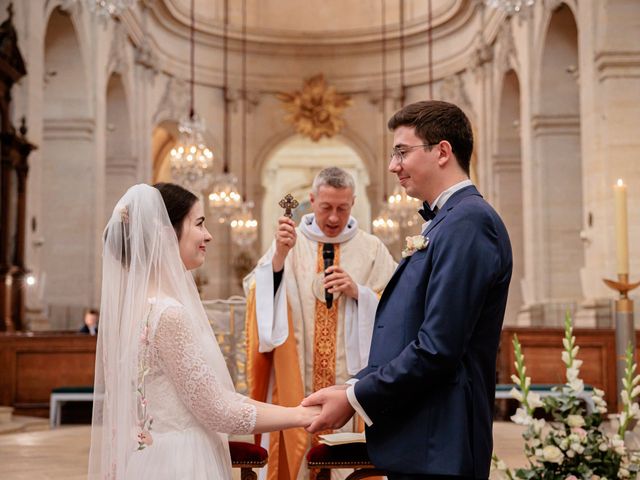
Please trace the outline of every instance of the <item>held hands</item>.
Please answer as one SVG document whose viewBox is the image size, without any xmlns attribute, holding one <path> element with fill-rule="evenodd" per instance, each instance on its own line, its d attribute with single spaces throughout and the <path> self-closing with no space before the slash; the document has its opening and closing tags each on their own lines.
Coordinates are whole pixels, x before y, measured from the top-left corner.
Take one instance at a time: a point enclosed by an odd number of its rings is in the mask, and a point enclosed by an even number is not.
<svg viewBox="0 0 640 480">
<path fill-rule="evenodd" d="M 316 433 L 320 431 L 339 428 L 346 424 L 355 412 L 351 406 L 347 398 L 346 391 L 349 385 L 338 385 L 322 389 L 310 395 L 302 401 L 302 406 L 309 406 L 318 405 L 322 407 L 321 412 L 306 429 L 309 433 Z"/>
<path fill-rule="evenodd" d="M 315 405 L 307 406 L 301 406 L 293 407 L 298 417 L 298 426 L 305 428 L 305 429 L 311 425 L 314 420 L 318 417 L 322 410 L 320 406 Z"/>
<path fill-rule="evenodd" d="M 331 293 L 343 292 L 347 296 L 357 300 L 358 298 L 358 288 L 356 283 L 352 279 L 348 273 L 338 266 L 334 265 L 327 268 L 326 273 L 327 274 L 324 280 L 324 288 L 328 290 Z"/>
<path fill-rule="evenodd" d="M 283 269 L 285 260 L 289 252 L 295 245 L 297 237 L 296 230 L 295 231 L 296 226 L 294 221 L 286 216 L 283 216 L 278 219 L 278 226 L 275 237 L 275 253 L 272 261 L 273 271 L 277 272 Z"/>
</svg>

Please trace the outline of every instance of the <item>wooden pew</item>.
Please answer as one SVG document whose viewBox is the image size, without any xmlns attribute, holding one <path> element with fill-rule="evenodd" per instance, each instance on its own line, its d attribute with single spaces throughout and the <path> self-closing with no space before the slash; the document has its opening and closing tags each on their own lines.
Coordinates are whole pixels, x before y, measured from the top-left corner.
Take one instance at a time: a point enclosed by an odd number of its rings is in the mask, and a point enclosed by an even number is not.
<svg viewBox="0 0 640 480">
<path fill-rule="evenodd" d="M 0 332 L 0 405 L 14 406 L 14 414 L 31 416 L 48 417 L 51 391 L 55 388 L 63 386 L 72 386 L 93 385 L 95 364 L 96 337 L 72 332 L 22 332 L 12 333 Z"/>
<path fill-rule="evenodd" d="M 512 338 L 516 333 L 521 344 L 528 375 L 532 377 L 532 383 L 545 384 L 563 384 L 566 380 L 566 370 L 560 356 L 563 349 L 562 340 L 565 330 L 558 328 L 505 327 L 502 332 L 498 361 L 498 383 L 512 383 L 510 377 L 515 371 Z M 612 328 L 599 329 L 575 329 L 576 344 L 580 347 L 578 356 L 583 362 L 580 372 L 584 382 L 605 391 L 605 398 L 610 412 L 618 411 L 617 400 L 615 339 L 615 332 Z M 639 332 L 636 330 L 636 341 L 638 345 Z"/>
</svg>

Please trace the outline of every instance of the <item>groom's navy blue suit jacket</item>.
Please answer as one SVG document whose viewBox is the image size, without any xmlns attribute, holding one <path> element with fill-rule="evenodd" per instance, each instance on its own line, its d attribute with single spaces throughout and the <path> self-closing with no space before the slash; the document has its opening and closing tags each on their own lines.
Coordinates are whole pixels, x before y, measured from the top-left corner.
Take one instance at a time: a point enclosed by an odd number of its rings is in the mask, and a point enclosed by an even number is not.
<svg viewBox="0 0 640 480">
<path fill-rule="evenodd" d="M 377 309 L 368 366 L 356 375 L 355 397 L 374 424 L 366 430 L 369 455 L 374 464 L 391 472 L 488 478 L 492 448 L 492 419 L 494 406 L 496 358 L 512 269 L 512 256 L 508 234 L 501 219 L 472 185 L 453 193 L 423 234 L 429 239 L 427 247 L 402 261 L 384 291 Z"/>
</svg>

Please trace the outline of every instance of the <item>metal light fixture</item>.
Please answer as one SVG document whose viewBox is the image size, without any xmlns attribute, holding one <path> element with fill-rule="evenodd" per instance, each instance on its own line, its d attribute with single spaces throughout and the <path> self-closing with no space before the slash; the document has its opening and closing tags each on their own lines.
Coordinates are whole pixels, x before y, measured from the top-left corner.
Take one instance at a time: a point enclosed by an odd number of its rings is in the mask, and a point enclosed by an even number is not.
<svg viewBox="0 0 640 480">
<path fill-rule="evenodd" d="M 242 205 L 242 197 L 238 191 L 237 185 L 238 181 L 237 177 L 230 172 L 228 158 L 230 154 L 230 149 L 231 139 L 230 118 L 228 96 L 228 21 L 229 17 L 228 4 L 228 0 L 224 0 L 224 7 L 223 53 L 223 74 L 224 84 L 223 88 L 224 100 L 224 150 L 223 173 L 216 176 L 212 190 L 209 196 L 209 205 L 211 213 L 216 217 L 219 223 L 224 223 L 231 219 L 232 216 L 239 211 Z"/>
<path fill-rule="evenodd" d="M 230 222 L 232 241 L 241 247 L 248 247 L 257 239 L 258 231 L 257 232 L 258 222 L 254 217 L 252 211 L 254 205 L 253 202 L 244 202 L 239 213 L 233 216 L 232 220 Z"/>
<path fill-rule="evenodd" d="M 502 11 L 508 15 L 516 14 L 520 12 L 524 9 L 533 6 L 536 0 L 484 0 L 485 5 L 491 8 L 494 8 Z"/>
<path fill-rule="evenodd" d="M 170 152 L 171 160 L 171 174 L 174 181 L 195 192 L 199 192 L 209 187 L 214 157 L 212 152 L 206 145 L 203 138 L 204 122 L 194 114 L 188 118 L 182 120 L 179 125 L 180 141 Z"/>
<path fill-rule="evenodd" d="M 397 241 L 400 236 L 400 226 L 396 220 L 390 215 L 387 208 L 383 208 L 377 217 L 372 221 L 373 232 L 385 245 L 389 245 Z"/>
<path fill-rule="evenodd" d="M 417 212 L 421 206 L 421 202 L 417 199 L 408 195 L 402 187 L 397 186 L 394 190 L 393 194 L 388 197 L 388 202 L 389 212 L 398 222 L 403 227 L 409 227 L 415 225 L 417 222 Z"/>
<path fill-rule="evenodd" d="M 203 190 L 209 187 L 212 174 L 214 157 L 212 151 L 206 145 L 204 139 L 204 121 L 195 114 L 194 104 L 195 48 L 195 1 L 191 0 L 190 51 L 190 108 L 188 117 L 181 120 L 179 125 L 180 139 L 178 144 L 171 151 L 170 156 L 171 172 L 173 180 L 184 187 L 199 194 Z"/>
<path fill-rule="evenodd" d="M 257 240 L 258 234 L 258 223 L 253 214 L 254 203 L 251 201 L 245 201 L 242 205 L 239 213 L 234 216 L 230 223 L 232 241 L 241 247 L 247 247 Z M 247 76 L 246 72 L 247 68 L 246 41 L 246 0 L 242 0 L 242 64 L 241 68 L 243 100 L 242 111 L 242 188 L 246 200 L 247 192 L 246 181 L 247 167 L 246 156 L 247 144 Z"/>
<path fill-rule="evenodd" d="M 88 4 L 89 10 L 97 15 L 101 19 L 108 19 L 112 17 L 120 17 L 124 11 L 134 5 L 135 0 L 88 0 Z"/>
<path fill-rule="evenodd" d="M 212 212 L 217 219 L 219 223 L 224 223 L 232 217 L 235 213 L 239 211 L 242 205 L 242 197 L 238 191 L 237 184 L 238 181 L 236 176 L 228 172 L 225 172 L 217 176 L 213 186 L 212 191 L 209 195 L 209 205 Z"/>
</svg>

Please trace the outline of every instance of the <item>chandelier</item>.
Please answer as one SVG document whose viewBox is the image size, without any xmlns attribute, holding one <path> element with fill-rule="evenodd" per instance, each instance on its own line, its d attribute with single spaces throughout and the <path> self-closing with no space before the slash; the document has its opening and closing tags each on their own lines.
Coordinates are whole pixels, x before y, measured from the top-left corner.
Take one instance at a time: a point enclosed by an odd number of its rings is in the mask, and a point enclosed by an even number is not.
<svg viewBox="0 0 640 480">
<path fill-rule="evenodd" d="M 133 6 L 135 0 L 88 0 L 89 9 L 99 17 L 103 19 L 120 16 L 126 9 Z"/>
<path fill-rule="evenodd" d="M 502 11 L 508 15 L 516 14 L 520 12 L 523 8 L 532 7 L 536 0 L 484 0 L 485 5 L 491 8 L 495 8 Z"/>
<path fill-rule="evenodd" d="M 219 223 L 224 223 L 240 210 L 242 206 L 242 197 L 238 191 L 237 183 L 238 181 L 236 176 L 228 172 L 225 172 L 217 176 L 213 186 L 212 191 L 209 195 L 209 205 L 212 212 L 217 219 Z"/>
<path fill-rule="evenodd" d="M 248 247 L 257 239 L 258 231 L 257 232 L 258 223 L 252 214 L 253 202 L 244 202 L 241 207 L 239 212 L 235 214 L 230 222 L 232 241 L 240 247 Z"/>
<path fill-rule="evenodd" d="M 386 245 L 392 244 L 400 238 L 400 227 L 397 221 L 394 220 L 385 206 L 381 210 L 379 215 L 372 221 L 373 233 Z"/>
<path fill-rule="evenodd" d="M 170 152 L 171 175 L 175 182 L 194 192 L 200 192 L 209 187 L 214 157 L 212 152 L 206 145 L 203 138 L 204 130 L 204 122 L 194 114 L 189 117 L 181 120 L 179 127 L 180 141 Z"/>
<path fill-rule="evenodd" d="M 178 145 L 171 150 L 170 159 L 172 177 L 175 182 L 198 194 L 209 187 L 213 166 L 213 153 L 206 145 L 204 141 L 204 122 L 195 113 L 194 105 L 195 65 L 195 1 L 191 0 L 190 49 L 190 107 L 188 117 L 181 120 L 179 125 L 180 139 Z"/>
<path fill-rule="evenodd" d="M 389 213 L 395 218 L 402 227 L 408 227 L 413 226 L 417 222 L 416 218 L 417 212 L 421 206 L 421 201 L 408 195 L 402 187 L 398 186 L 394 190 L 393 194 L 388 197 L 388 205 Z"/>
</svg>

